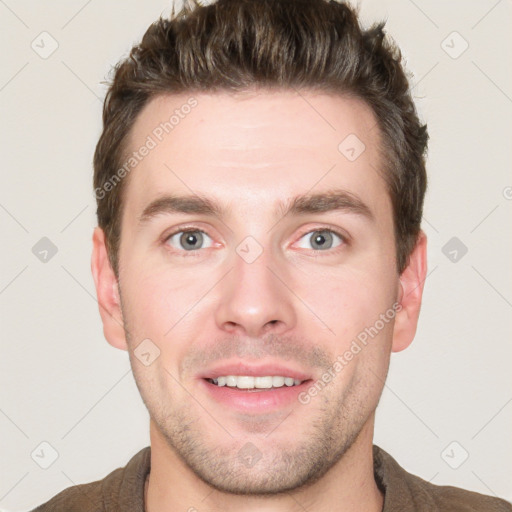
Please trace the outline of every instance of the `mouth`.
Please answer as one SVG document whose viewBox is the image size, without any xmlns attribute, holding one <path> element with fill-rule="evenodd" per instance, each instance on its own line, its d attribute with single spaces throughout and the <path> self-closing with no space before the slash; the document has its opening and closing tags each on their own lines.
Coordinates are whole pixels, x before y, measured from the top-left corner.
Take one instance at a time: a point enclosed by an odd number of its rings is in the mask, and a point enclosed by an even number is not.
<svg viewBox="0 0 512 512">
<path fill-rule="evenodd" d="M 282 411 L 299 404 L 298 395 L 305 391 L 313 380 L 312 374 L 293 365 L 285 364 L 278 361 L 268 361 L 257 365 L 241 360 L 223 361 L 197 375 L 201 391 L 214 404 L 221 407 L 223 412 L 227 410 L 255 415 Z"/>
<path fill-rule="evenodd" d="M 207 382 L 218 387 L 225 387 L 240 391 L 251 392 L 262 392 L 287 387 L 294 387 L 299 386 L 308 379 L 303 380 L 292 377 L 279 375 L 258 376 L 244 375 L 226 375 L 213 378 L 205 378 Z"/>
<path fill-rule="evenodd" d="M 222 410 L 224 414 L 228 411 L 245 414 L 254 417 L 266 414 L 283 412 L 299 405 L 299 396 L 301 392 L 305 392 L 314 380 L 306 375 L 290 371 L 285 371 L 281 367 L 281 371 L 252 371 L 228 372 L 221 370 L 210 376 L 204 376 L 199 379 L 200 388 L 206 397 Z"/>
</svg>

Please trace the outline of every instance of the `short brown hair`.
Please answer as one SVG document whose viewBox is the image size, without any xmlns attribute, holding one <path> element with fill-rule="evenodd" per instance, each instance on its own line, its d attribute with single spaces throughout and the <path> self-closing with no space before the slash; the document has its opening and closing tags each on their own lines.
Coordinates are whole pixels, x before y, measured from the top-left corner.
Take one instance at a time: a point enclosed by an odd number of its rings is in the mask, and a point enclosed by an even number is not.
<svg viewBox="0 0 512 512">
<path fill-rule="evenodd" d="M 384 167 L 381 171 L 386 181 L 393 208 L 397 267 L 399 274 L 403 271 L 419 234 L 427 180 L 424 161 L 428 137 L 426 127 L 419 122 L 399 50 L 383 33 L 384 22 L 365 30 L 360 27 L 356 11 L 344 3 L 333 0 L 220 0 L 204 6 L 194 0 L 186 3 L 177 16 L 173 11 L 169 19 L 160 18 L 148 28 L 140 43 L 132 48 L 130 55 L 115 66 L 113 78 L 105 99 L 103 113 L 103 130 L 94 155 L 94 187 L 101 195 L 96 194 L 98 223 L 105 233 L 110 264 L 118 277 L 118 256 L 121 233 L 124 179 L 112 187 L 107 187 L 121 165 L 130 131 L 139 113 L 149 100 L 159 95 L 185 92 L 244 91 L 255 87 L 286 90 L 294 88 L 354 96 L 366 102 L 373 110 L 382 134 Z"/>
</svg>

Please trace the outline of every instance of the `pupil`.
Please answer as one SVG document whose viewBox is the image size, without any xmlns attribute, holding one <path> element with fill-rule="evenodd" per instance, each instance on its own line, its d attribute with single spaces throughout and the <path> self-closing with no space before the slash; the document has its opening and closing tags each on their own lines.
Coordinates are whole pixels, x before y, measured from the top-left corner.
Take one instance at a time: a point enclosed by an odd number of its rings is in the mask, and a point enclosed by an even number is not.
<svg viewBox="0 0 512 512">
<path fill-rule="evenodd" d="M 189 232 L 182 235 L 181 239 L 182 245 L 185 249 L 195 249 L 197 245 L 199 245 L 200 242 L 203 236 L 198 233 L 199 234 L 193 234 Z"/>
<path fill-rule="evenodd" d="M 332 238 L 330 234 L 328 232 L 322 231 L 313 238 L 313 246 L 316 246 L 316 248 L 321 248 L 328 247 L 329 243 L 329 239 Z"/>
</svg>

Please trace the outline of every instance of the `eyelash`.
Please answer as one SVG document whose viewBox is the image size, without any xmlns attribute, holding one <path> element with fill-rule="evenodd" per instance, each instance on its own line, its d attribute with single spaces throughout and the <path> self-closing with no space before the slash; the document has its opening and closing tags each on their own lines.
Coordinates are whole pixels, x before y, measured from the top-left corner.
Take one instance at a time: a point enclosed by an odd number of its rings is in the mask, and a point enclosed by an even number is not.
<svg viewBox="0 0 512 512">
<path fill-rule="evenodd" d="M 311 249 L 310 250 L 315 252 L 321 257 L 336 254 L 341 250 L 343 250 L 344 246 L 349 245 L 349 237 L 329 227 L 325 226 L 306 231 L 299 236 L 299 240 L 303 238 L 305 235 L 320 231 L 326 231 L 334 234 L 339 237 L 342 243 L 333 249 L 323 251 Z M 162 240 L 162 244 L 169 248 L 167 243 L 173 236 L 180 233 L 199 232 L 204 234 L 212 238 L 207 232 L 201 229 L 193 227 L 182 227 L 164 236 Z M 184 257 L 197 257 L 201 256 L 201 250 L 189 251 L 182 250 L 176 251 L 175 249 L 169 250 L 172 254 Z M 320 254 L 325 253 L 327 254 Z"/>
</svg>

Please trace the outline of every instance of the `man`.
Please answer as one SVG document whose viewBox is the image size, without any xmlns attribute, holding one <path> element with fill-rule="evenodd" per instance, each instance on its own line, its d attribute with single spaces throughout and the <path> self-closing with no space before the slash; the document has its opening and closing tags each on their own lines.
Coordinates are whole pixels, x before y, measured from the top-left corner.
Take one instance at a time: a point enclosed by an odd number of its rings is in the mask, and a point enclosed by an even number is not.
<svg viewBox="0 0 512 512">
<path fill-rule="evenodd" d="M 103 480 L 66 489 L 36 511 L 76 510 L 185 511 L 397 511 L 512 510 L 507 501 L 456 488 L 436 486 L 404 471 L 392 457 L 372 443 L 375 412 L 385 382 L 391 353 L 407 348 L 415 335 L 426 272 L 426 238 L 420 227 L 426 183 L 424 158 L 427 142 L 426 127 L 419 122 L 397 49 L 385 39 L 381 25 L 362 31 L 355 14 L 346 4 L 321 0 L 220 0 L 209 6 L 189 6 L 170 20 L 160 20 L 149 28 L 142 41 L 117 68 L 104 105 L 104 129 L 96 149 L 94 182 L 99 227 L 94 231 L 92 267 L 106 340 L 115 347 L 128 351 L 137 385 L 150 414 L 150 445 Z"/>
</svg>

